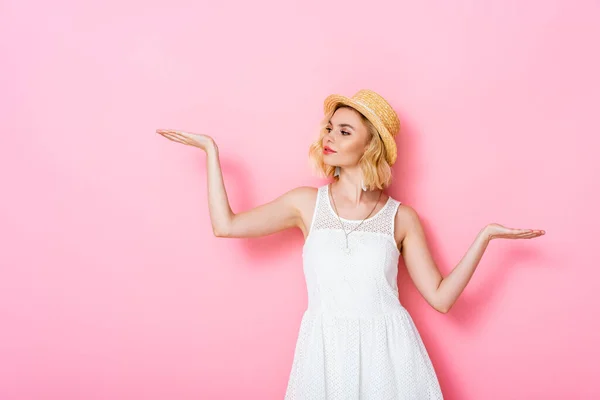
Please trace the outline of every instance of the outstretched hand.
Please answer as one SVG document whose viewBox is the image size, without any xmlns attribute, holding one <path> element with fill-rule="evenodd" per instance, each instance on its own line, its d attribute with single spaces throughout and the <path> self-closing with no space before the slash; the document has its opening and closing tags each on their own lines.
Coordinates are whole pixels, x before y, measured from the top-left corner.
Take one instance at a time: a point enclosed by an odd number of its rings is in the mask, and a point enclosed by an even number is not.
<svg viewBox="0 0 600 400">
<path fill-rule="evenodd" d="M 520 239 L 528 239 L 537 237 L 541 236 L 545 234 L 545 230 L 527 229 L 519 229 L 509 228 L 496 223 L 493 223 L 486 226 L 486 232 L 490 240 L 497 238 Z"/>
<path fill-rule="evenodd" d="M 213 138 L 207 135 L 191 133 L 183 131 L 174 130 L 170 129 L 158 129 L 155 131 L 168 139 L 173 141 L 192 146 L 197 147 L 205 151 L 216 147 L 216 145 Z"/>
</svg>

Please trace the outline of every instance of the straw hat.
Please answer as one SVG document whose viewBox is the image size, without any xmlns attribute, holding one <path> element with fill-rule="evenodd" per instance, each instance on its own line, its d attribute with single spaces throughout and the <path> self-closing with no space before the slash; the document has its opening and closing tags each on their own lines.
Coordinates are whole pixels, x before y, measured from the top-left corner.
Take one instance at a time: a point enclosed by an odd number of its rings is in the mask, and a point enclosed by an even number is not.
<svg viewBox="0 0 600 400">
<path fill-rule="evenodd" d="M 329 95 L 324 102 L 324 110 L 326 114 L 334 109 L 339 104 L 347 105 L 357 110 L 369 120 L 377 129 L 384 144 L 386 151 L 386 159 L 389 165 L 393 165 L 397 157 L 397 150 L 395 141 L 395 137 L 398 133 L 400 128 L 400 122 L 396 113 L 387 101 L 381 96 L 375 92 L 367 89 L 360 90 L 350 98 L 337 94 Z"/>
</svg>

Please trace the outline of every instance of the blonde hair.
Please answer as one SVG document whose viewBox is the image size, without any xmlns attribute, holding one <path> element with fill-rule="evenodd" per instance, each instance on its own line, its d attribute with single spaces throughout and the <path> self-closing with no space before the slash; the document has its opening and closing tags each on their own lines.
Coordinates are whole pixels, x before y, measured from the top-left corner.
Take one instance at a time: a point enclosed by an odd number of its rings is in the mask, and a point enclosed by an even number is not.
<svg viewBox="0 0 600 400">
<path fill-rule="evenodd" d="M 359 165 L 362 171 L 364 183 L 368 190 L 373 190 L 378 189 L 382 190 L 390 185 L 392 180 L 392 175 L 391 168 L 385 158 L 386 152 L 383 141 L 374 125 L 361 113 L 352 107 L 343 104 L 339 104 L 330 112 L 325 115 L 320 124 L 320 133 L 319 138 L 312 143 L 309 148 L 309 159 L 315 171 L 319 176 L 326 177 L 334 176 L 335 166 L 325 164 L 323 160 L 323 148 L 322 139 L 327 133 L 326 129 L 329 122 L 336 110 L 343 107 L 349 108 L 359 113 L 363 122 L 367 127 L 370 138 L 368 146 L 359 161 Z M 340 178 L 334 177 L 335 181 Z"/>
</svg>

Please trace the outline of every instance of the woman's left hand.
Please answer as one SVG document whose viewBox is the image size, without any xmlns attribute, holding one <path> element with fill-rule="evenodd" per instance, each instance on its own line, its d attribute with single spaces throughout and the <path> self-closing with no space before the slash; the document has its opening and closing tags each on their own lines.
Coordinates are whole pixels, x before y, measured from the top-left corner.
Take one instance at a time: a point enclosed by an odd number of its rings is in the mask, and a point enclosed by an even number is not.
<svg viewBox="0 0 600 400">
<path fill-rule="evenodd" d="M 545 234 L 545 230 L 533 229 L 519 229 L 509 228 L 496 223 L 491 223 L 484 228 L 484 231 L 489 240 L 497 238 L 520 239 L 528 239 L 537 237 L 541 236 Z"/>
</svg>

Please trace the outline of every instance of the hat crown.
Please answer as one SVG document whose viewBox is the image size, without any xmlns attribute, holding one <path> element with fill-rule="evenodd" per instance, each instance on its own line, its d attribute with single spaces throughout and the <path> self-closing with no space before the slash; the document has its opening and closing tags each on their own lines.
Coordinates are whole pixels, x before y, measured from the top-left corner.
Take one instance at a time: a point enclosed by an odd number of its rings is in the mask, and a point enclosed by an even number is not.
<svg viewBox="0 0 600 400">
<path fill-rule="evenodd" d="M 352 96 L 352 100 L 356 101 L 364 107 L 372 112 L 374 116 L 378 117 L 383 123 L 394 138 L 398 134 L 400 126 L 400 122 L 396 113 L 388 102 L 379 94 L 371 90 L 365 89 L 361 89 Z"/>
</svg>

